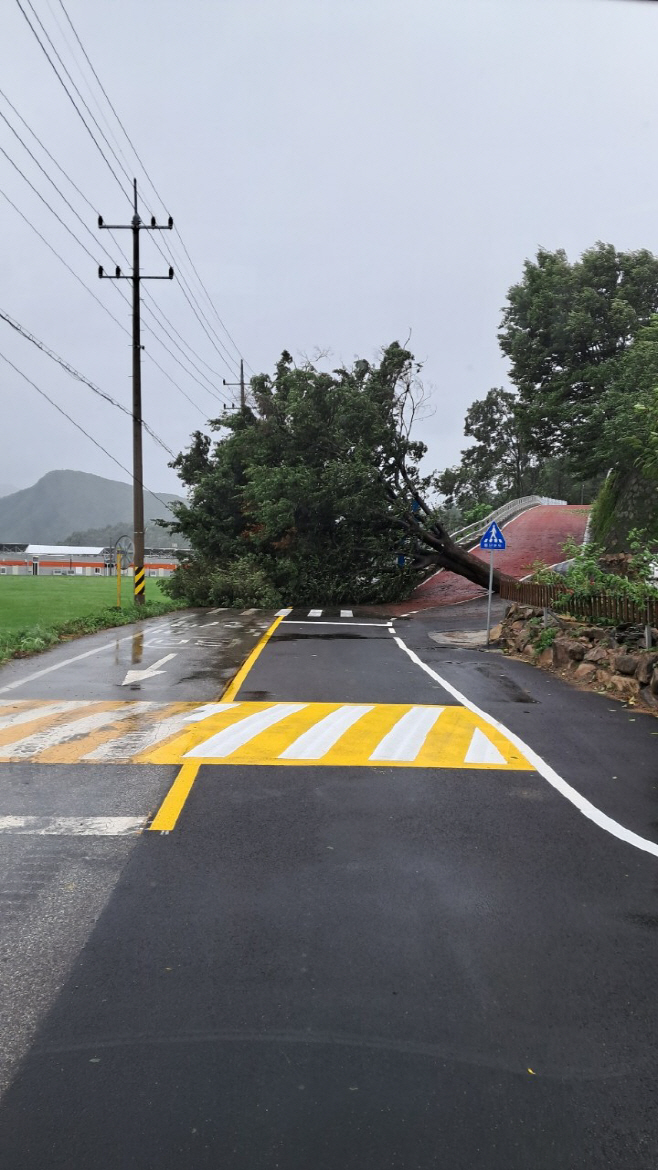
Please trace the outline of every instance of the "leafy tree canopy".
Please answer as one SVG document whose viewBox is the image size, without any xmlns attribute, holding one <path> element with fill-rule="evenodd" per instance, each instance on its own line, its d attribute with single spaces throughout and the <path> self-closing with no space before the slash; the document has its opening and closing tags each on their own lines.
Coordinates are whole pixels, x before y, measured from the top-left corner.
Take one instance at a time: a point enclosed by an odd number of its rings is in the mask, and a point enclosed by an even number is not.
<svg viewBox="0 0 658 1170">
<path fill-rule="evenodd" d="M 511 361 L 510 376 L 518 391 L 535 450 L 541 455 L 563 457 L 581 473 L 602 471 L 607 456 L 600 441 L 601 422 L 612 409 L 606 395 L 616 375 L 617 365 L 642 327 L 648 325 L 658 308 L 658 258 L 648 251 L 618 252 L 612 245 L 599 243 L 571 264 L 564 251 L 539 250 L 535 261 L 526 261 L 522 280 L 509 290 L 499 338 L 502 350 Z"/>
<path fill-rule="evenodd" d="M 298 368 L 287 351 L 282 354 L 273 377 L 258 374 L 251 382 L 251 406 L 210 423 L 217 439 L 197 431 L 190 448 L 172 463 L 189 491 L 188 503 L 177 505 L 175 531 L 183 533 L 195 554 L 172 580 L 171 589 L 201 604 L 252 600 L 260 604 L 383 601 L 405 596 L 418 578 L 418 570 L 432 564 L 449 564 L 479 582 L 486 577 L 486 567 L 453 544 L 430 503 L 435 481 L 419 469 L 426 446 L 411 437 L 411 427 L 423 393 L 418 378 L 420 370 L 411 353 L 396 342 L 384 349 L 378 365 L 361 360 L 326 374 L 308 363 Z M 404 567 L 397 565 L 401 553 L 407 558 Z"/>
</svg>

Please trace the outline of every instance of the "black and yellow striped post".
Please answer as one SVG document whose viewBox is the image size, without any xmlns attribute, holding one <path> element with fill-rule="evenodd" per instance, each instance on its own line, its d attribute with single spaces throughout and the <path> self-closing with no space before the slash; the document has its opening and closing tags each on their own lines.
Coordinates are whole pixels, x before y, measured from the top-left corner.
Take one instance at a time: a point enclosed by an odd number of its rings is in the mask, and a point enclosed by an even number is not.
<svg viewBox="0 0 658 1170">
<path fill-rule="evenodd" d="M 134 577 L 134 598 L 135 604 L 142 604 L 145 599 L 145 571 L 144 567 L 135 566 Z"/>
</svg>

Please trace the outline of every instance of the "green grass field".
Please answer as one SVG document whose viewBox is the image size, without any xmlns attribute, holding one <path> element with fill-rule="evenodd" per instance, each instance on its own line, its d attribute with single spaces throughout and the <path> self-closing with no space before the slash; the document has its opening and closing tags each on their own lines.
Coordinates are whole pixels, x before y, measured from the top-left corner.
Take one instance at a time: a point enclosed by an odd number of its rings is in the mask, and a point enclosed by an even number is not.
<svg viewBox="0 0 658 1170">
<path fill-rule="evenodd" d="M 87 616 L 117 603 L 117 578 L 91 577 L 59 577 L 7 576 L 0 578 L 0 634 L 11 634 L 36 626 L 49 627 L 77 618 Z M 146 578 L 146 596 L 148 601 L 165 601 L 165 595 L 161 592 L 159 579 Z M 132 578 L 123 578 L 121 583 L 122 607 L 132 604 Z"/>
</svg>

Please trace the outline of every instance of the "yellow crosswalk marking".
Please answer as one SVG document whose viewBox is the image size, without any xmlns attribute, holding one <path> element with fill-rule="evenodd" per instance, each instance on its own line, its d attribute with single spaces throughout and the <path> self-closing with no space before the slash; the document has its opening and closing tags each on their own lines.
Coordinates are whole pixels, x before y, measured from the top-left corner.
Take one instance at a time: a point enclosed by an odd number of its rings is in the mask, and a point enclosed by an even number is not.
<svg viewBox="0 0 658 1170">
<path fill-rule="evenodd" d="M 441 708 L 407 704 L 377 704 L 370 706 L 334 703 L 284 704 L 246 702 L 233 704 L 202 722 L 192 724 L 178 737 L 138 758 L 141 762 L 171 764 L 189 760 L 230 764 L 298 766 L 305 763 L 312 765 L 535 770 L 506 737 L 475 714 L 460 705 Z M 409 735 L 410 712 L 415 714 L 411 722 L 425 727 L 416 734 Z M 342 720 L 345 729 L 337 737 L 334 733 Z M 389 751 L 379 750 L 385 741 L 390 745 Z M 421 712 L 431 713 L 423 718 Z"/>
<path fill-rule="evenodd" d="M 450 705 L 229 702 L 208 704 L 190 703 L 62 701 L 54 702 L 24 700 L 0 702 L 0 762 L 32 762 L 42 764 L 70 764 L 127 763 L 171 765 L 212 763 L 292 766 L 309 765 L 474 769 L 535 770 L 505 735 L 462 706 Z"/>
</svg>

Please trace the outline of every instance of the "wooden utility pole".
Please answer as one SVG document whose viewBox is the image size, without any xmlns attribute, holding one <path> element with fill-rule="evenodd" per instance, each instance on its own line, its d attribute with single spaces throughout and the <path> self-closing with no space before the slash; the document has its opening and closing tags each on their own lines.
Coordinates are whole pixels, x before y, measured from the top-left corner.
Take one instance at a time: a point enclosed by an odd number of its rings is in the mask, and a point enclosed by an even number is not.
<svg viewBox="0 0 658 1170">
<path fill-rule="evenodd" d="M 244 363 L 242 358 L 240 364 L 240 381 L 237 383 L 230 383 L 223 379 L 223 385 L 227 387 L 240 387 L 240 406 L 241 410 L 244 410 L 246 403 L 246 395 L 244 375 Z"/>
<path fill-rule="evenodd" d="M 133 234 L 133 254 L 132 275 L 123 274 L 118 266 L 114 275 L 104 272 L 103 267 L 99 267 L 99 277 L 114 280 L 128 279 L 132 281 L 132 362 L 133 472 L 134 582 L 134 600 L 136 605 L 143 605 L 145 598 L 144 535 L 145 537 L 142 438 L 141 353 L 140 286 L 141 280 L 173 279 L 174 271 L 170 266 L 168 276 L 147 276 L 140 274 L 140 250 L 139 235 L 141 230 L 172 230 L 174 221 L 170 216 L 166 225 L 158 225 L 152 216 L 150 225 L 142 223 L 138 213 L 137 179 L 133 179 L 134 214 L 130 225 L 108 225 L 103 222 L 103 218 L 99 215 L 98 224 L 99 229 L 118 230 L 131 230 Z"/>
</svg>

